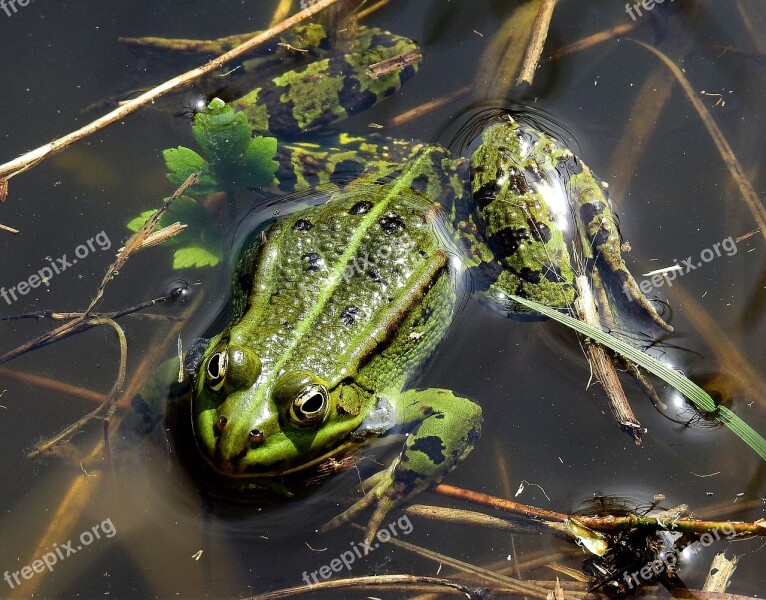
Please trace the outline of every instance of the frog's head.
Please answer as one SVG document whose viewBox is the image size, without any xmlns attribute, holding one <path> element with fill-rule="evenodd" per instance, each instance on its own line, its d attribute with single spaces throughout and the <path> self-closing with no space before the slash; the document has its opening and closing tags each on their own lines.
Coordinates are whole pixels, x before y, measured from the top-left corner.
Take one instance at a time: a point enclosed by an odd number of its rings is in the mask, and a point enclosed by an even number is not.
<svg viewBox="0 0 766 600">
<path fill-rule="evenodd" d="M 343 448 L 350 432 L 357 428 L 361 420 L 358 388 L 350 383 L 333 386 L 311 371 L 295 369 L 273 374 L 264 369 L 258 356 L 251 349 L 232 343 L 217 346 L 207 352 L 199 368 L 193 403 L 193 424 L 195 437 L 202 452 L 216 470 L 229 477 L 263 476 L 285 474 L 311 465 Z"/>
</svg>

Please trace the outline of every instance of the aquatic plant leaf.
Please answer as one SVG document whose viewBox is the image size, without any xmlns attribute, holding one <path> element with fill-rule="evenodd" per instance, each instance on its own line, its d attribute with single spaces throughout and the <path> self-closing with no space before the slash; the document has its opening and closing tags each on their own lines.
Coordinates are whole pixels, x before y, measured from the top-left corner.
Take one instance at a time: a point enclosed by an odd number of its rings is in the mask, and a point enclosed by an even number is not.
<svg viewBox="0 0 766 600">
<path fill-rule="evenodd" d="M 212 163 L 234 163 L 243 155 L 249 143 L 252 134 L 244 112 L 235 112 L 233 108 L 225 104 L 222 100 L 215 98 L 209 104 L 206 112 L 199 113 L 195 116 L 192 128 L 192 135 L 199 146 Z"/>
<path fill-rule="evenodd" d="M 245 187 L 254 187 L 264 185 L 272 180 L 278 167 L 278 163 L 272 159 L 277 154 L 277 138 L 257 136 L 251 140 L 245 152 L 243 162 L 247 169 L 246 173 L 248 177 L 247 183 Z"/>
<path fill-rule="evenodd" d="M 175 148 L 163 150 L 163 157 L 169 170 L 168 179 L 175 185 L 179 185 L 195 172 L 201 171 L 198 183 L 190 187 L 190 193 L 201 194 L 217 191 L 220 187 L 214 176 L 210 174 L 210 166 L 204 158 L 194 151 L 182 146 Z"/>
<path fill-rule="evenodd" d="M 669 367 L 660 361 L 615 337 L 561 312 L 534 301 L 509 294 L 511 299 L 541 314 L 557 321 L 626 357 L 638 365 L 666 382 L 695 404 L 700 410 L 711 415 L 728 428 L 759 455 L 762 459 L 766 460 L 766 440 L 725 406 L 717 406 L 711 397 L 705 391 L 679 372 Z"/>
<path fill-rule="evenodd" d="M 184 147 L 168 150 L 163 153 L 169 172 L 168 176 L 171 181 L 182 180 L 192 172 L 203 171 L 199 183 L 190 188 L 190 193 L 197 194 L 221 190 L 251 188 L 258 187 L 271 182 L 279 164 L 273 159 L 277 151 L 277 139 L 260 136 L 253 138 L 251 128 L 244 113 L 236 111 L 219 99 L 213 99 L 208 106 L 207 112 L 196 114 L 192 128 L 193 137 L 203 152 L 204 157 L 192 150 Z"/>
<path fill-rule="evenodd" d="M 173 264 L 174 269 L 180 269 L 194 267 L 216 266 L 220 261 L 221 257 L 205 248 L 198 246 L 189 246 L 175 250 Z"/>
<path fill-rule="evenodd" d="M 159 220 L 158 228 L 164 228 L 175 222 L 180 222 L 188 225 L 186 230 L 164 242 L 169 245 L 186 244 L 183 248 L 177 249 L 174 255 L 173 268 L 178 269 L 192 267 L 214 266 L 219 263 L 222 257 L 220 236 L 211 223 L 208 211 L 194 199 L 187 196 L 180 196 L 174 204 Z M 138 231 L 156 211 L 149 210 L 143 212 L 127 223 L 128 230 Z M 200 244 L 203 239 L 207 247 L 203 249 Z"/>
<path fill-rule="evenodd" d="M 141 229 L 146 222 L 157 210 L 149 210 L 141 213 L 129 221 L 126 225 L 129 230 L 133 232 L 136 232 Z"/>
</svg>

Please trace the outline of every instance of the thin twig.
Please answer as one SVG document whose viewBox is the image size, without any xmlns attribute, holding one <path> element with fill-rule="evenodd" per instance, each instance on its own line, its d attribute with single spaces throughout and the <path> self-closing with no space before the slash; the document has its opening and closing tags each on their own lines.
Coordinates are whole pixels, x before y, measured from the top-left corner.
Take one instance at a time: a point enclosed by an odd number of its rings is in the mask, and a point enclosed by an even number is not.
<svg viewBox="0 0 766 600">
<path fill-rule="evenodd" d="M 109 318 L 98 317 L 93 319 L 97 324 L 110 326 L 118 336 L 120 351 L 120 357 L 118 374 L 112 387 L 105 401 L 97 408 L 66 428 L 58 434 L 51 438 L 36 445 L 28 454 L 28 458 L 33 458 L 57 446 L 67 442 L 92 420 L 101 417 L 109 419 L 113 413 L 117 395 L 121 390 L 125 380 L 127 360 L 127 342 L 123 331 L 119 325 Z"/>
<path fill-rule="evenodd" d="M 425 103 L 398 115 L 389 121 L 388 125 L 392 127 L 398 126 L 422 116 L 431 111 L 442 107 L 448 104 L 457 98 L 470 93 L 473 87 L 467 86 L 449 94 Z"/>
<path fill-rule="evenodd" d="M 638 20 L 627 24 L 619 25 L 584 38 L 560 48 L 540 60 L 541 64 L 560 59 L 568 55 L 582 51 L 623 35 L 630 32 L 640 24 Z"/>
<path fill-rule="evenodd" d="M 50 378 L 10 369 L 4 367 L 0 367 L 0 376 L 26 384 L 83 399 L 92 402 L 102 403 L 107 398 L 103 393 L 58 381 Z"/>
<path fill-rule="evenodd" d="M 534 78 L 547 37 L 549 28 L 553 13 L 556 4 L 556 0 L 541 0 L 536 20 L 534 24 L 532 36 L 529 42 L 520 73 L 517 81 L 517 85 L 525 84 L 532 85 Z"/>
<path fill-rule="evenodd" d="M 333 4 L 339 0 L 320 0 L 276 26 L 256 35 L 246 42 L 199 67 L 173 78 L 133 99 L 127 101 L 114 110 L 79 129 L 44 145 L 0 166 L 0 181 L 6 181 L 24 170 L 81 139 L 125 118 L 128 114 L 166 94 L 220 68 L 225 64 L 242 55 Z"/>
<path fill-rule="evenodd" d="M 386 544 L 395 546 L 432 560 L 438 564 L 448 565 L 462 572 L 478 576 L 487 582 L 494 585 L 501 585 L 517 593 L 524 594 L 533 598 L 547 599 L 550 589 L 500 574 L 478 566 L 426 548 L 412 544 L 396 538 L 390 538 Z M 566 595 L 565 600 L 577 600 L 580 596 Z M 364 527 L 354 524 L 351 526 L 364 531 Z"/>
<path fill-rule="evenodd" d="M 620 382 L 614 364 L 603 346 L 587 339 L 583 342 L 587 357 L 595 376 L 602 386 L 608 399 L 611 410 L 621 430 L 629 434 L 634 441 L 636 445 L 641 445 L 641 424 L 635 416 Z M 578 298 L 575 302 L 575 310 L 579 319 L 595 327 L 601 326 L 592 292 L 585 276 L 578 276 L 575 281 L 578 292 Z"/>
<path fill-rule="evenodd" d="M 405 575 L 385 575 L 381 576 L 372 576 L 325 581 L 310 585 L 305 585 L 282 589 L 250 597 L 246 600 L 269 600 L 292 597 L 317 591 L 331 589 L 336 590 L 340 589 L 373 587 L 414 584 L 423 584 L 457 591 L 470 597 L 472 590 L 460 584 L 444 579 L 423 576 Z"/>
<path fill-rule="evenodd" d="M 359 12 L 357 16 L 359 20 L 363 19 L 389 4 L 390 0 L 379 0 L 377 3 Z"/>
<path fill-rule="evenodd" d="M 92 310 L 102 297 L 106 286 L 122 267 L 132 254 L 141 250 L 144 242 L 153 232 L 163 214 L 168 210 L 175 200 L 183 194 L 186 189 L 198 181 L 199 171 L 192 174 L 146 222 L 142 228 L 130 237 L 106 272 L 96 292 L 87 309 L 76 317 L 57 328 L 50 331 L 8 352 L 0 358 L 0 364 L 7 362 L 31 350 L 60 340 L 84 328 L 88 328 Z"/>
<path fill-rule="evenodd" d="M 734 531 L 739 536 L 766 536 L 766 519 L 748 523 L 724 521 L 708 521 L 689 519 L 670 519 L 660 517 L 631 515 L 623 516 L 584 516 L 559 513 L 472 491 L 440 483 L 431 490 L 441 495 L 463 500 L 532 518 L 555 521 L 568 521 L 574 519 L 581 525 L 593 530 L 604 532 L 611 532 L 640 527 L 650 527 L 664 530 L 679 531 L 690 533 L 705 533 L 716 529 L 720 530 L 724 526 Z"/>
</svg>

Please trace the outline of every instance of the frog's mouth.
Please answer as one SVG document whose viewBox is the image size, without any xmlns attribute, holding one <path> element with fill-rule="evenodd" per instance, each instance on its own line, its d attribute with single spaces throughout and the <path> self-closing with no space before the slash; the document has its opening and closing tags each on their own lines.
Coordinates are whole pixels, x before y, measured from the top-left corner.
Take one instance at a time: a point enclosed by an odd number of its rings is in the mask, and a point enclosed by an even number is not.
<svg viewBox="0 0 766 600">
<path fill-rule="evenodd" d="M 348 455 L 358 446 L 358 442 L 349 440 L 328 451 L 299 464 L 286 464 L 286 461 L 263 467 L 251 465 L 243 465 L 241 459 L 247 453 L 243 453 L 239 460 L 235 456 L 231 459 L 225 459 L 219 455 L 212 461 L 206 454 L 207 465 L 224 478 L 234 480 L 253 479 L 273 477 L 284 477 L 304 472 L 328 462 L 343 462 Z"/>
</svg>

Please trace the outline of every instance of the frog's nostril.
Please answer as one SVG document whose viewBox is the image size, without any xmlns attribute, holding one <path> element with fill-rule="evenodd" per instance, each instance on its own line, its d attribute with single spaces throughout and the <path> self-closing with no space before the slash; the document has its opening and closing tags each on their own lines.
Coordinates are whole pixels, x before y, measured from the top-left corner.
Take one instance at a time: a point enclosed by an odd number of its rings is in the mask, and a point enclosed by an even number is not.
<svg viewBox="0 0 766 600">
<path fill-rule="evenodd" d="M 262 430 L 255 428 L 250 431 L 248 436 L 248 440 L 251 446 L 258 446 L 262 444 L 264 440 L 264 434 Z"/>
<path fill-rule="evenodd" d="M 228 418 L 224 416 L 220 416 L 217 420 L 215 424 L 215 427 L 216 433 L 220 434 L 221 433 L 228 422 Z"/>
</svg>

